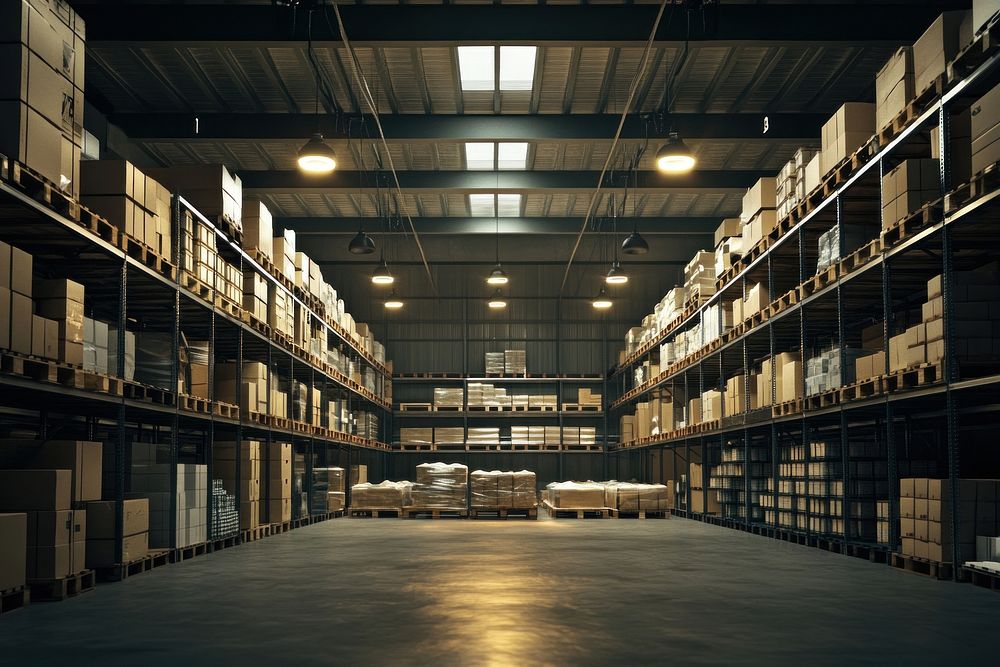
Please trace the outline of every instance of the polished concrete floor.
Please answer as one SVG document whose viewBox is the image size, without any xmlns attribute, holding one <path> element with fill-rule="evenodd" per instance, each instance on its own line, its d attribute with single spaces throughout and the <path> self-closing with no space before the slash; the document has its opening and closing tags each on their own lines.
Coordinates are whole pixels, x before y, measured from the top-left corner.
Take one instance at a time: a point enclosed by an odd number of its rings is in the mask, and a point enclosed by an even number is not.
<svg viewBox="0 0 1000 667">
<path fill-rule="evenodd" d="M 61 603 L 39 604 L 0 618 L 0 664 L 117 665 L 401 665 L 818 664 L 942 665 L 977 660 L 979 664 L 999 664 L 1000 595 L 971 586 L 936 581 L 851 558 L 690 521 L 571 520 L 524 522 L 424 521 L 339 519 L 159 569 Z"/>
</svg>

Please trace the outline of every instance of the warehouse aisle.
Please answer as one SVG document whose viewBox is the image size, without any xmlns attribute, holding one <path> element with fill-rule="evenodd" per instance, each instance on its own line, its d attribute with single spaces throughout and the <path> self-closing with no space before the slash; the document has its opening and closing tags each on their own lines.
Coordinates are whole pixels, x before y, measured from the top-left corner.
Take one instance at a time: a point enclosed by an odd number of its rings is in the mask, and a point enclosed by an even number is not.
<svg viewBox="0 0 1000 667">
<path fill-rule="evenodd" d="M 153 571 L 62 603 L 36 606 L 0 619 L 0 663 L 190 665 L 213 664 L 461 664 L 465 665 L 710 663 L 839 664 L 922 664 L 939 657 L 995 660 L 995 629 L 1000 621 L 1000 597 L 986 590 L 934 581 L 854 559 L 690 521 L 606 521 L 470 522 L 339 519 Z"/>
</svg>

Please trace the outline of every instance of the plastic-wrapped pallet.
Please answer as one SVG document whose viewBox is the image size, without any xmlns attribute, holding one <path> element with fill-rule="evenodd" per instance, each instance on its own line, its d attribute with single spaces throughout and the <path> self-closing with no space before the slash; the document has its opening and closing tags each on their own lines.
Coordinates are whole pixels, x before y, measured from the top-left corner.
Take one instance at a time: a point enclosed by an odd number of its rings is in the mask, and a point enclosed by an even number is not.
<svg viewBox="0 0 1000 667">
<path fill-rule="evenodd" d="M 378 484 L 362 483 L 354 485 L 351 490 L 352 509 L 374 509 L 385 508 L 389 509 L 398 508 L 411 504 L 411 491 L 413 484 L 407 481 L 394 482 L 387 480 Z"/>
<path fill-rule="evenodd" d="M 236 534 L 239 529 L 239 513 L 236 503 L 236 497 L 226 492 L 221 479 L 212 479 L 212 509 L 211 534 L 213 539 L 220 539 Z"/>
<path fill-rule="evenodd" d="M 616 507 L 621 511 L 663 511 L 667 509 L 667 486 L 660 484 L 617 483 L 616 487 L 617 503 Z"/>
<path fill-rule="evenodd" d="M 504 350 L 504 372 L 508 374 L 526 375 L 526 350 Z"/>
<path fill-rule="evenodd" d="M 590 508 L 605 508 L 605 485 L 593 482 L 569 482 L 552 482 L 546 488 L 548 500 L 553 507 L 573 509 Z"/>
<path fill-rule="evenodd" d="M 488 445 L 500 445 L 500 433 L 498 427 L 470 427 L 468 430 L 467 442 L 471 444 Z"/>
<path fill-rule="evenodd" d="M 512 472 L 512 489 L 511 508 L 532 508 L 537 506 L 536 479 L 536 473 L 526 470 Z"/>
<path fill-rule="evenodd" d="M 437 462 L 420 464 L 416 468 L 416 481 L 412 488 L 412 504 L 417 507 L 442 508 L 467 508 L 468 474 L 468 468 L 464 465 L 455 463 L 451 464 Z"/>
<path fill-rule="evenodd" d="M 435 407 L 454 407 L 463 408 L 463 391 L 461 387 L 456 388 L 446 387 L 435 387 L 433 390 L 434 403 Z"/>
<path fill-rule="evenodd" d="M 471 493 L 471 507 L 475 509 L 498 509 L 508 506 L 501 504 L 501 497 L 505 488 L 509 499 L 510 494 L 510 488 L 512 484 L 512 473 L 505 473 L 498 470 L 489 471 L 477 470 L 470 473 Z M 508 476 L 505 481 L 504 475 Z"/>
<path fill-rule="evenodd" d="M 485 355 L 485 372 L 492 375 L 494 374 L 498 375 L 504 373 L 505 361 L 505 354 L 502 352 L 487 352 Z"/>
<path fill-rule="evenodd" d="M 317 513 L 324 513 L 344 510 L 345 500 L 345 470 L 341 467 L 313 468 L 313 511 Z"/>
</svg>

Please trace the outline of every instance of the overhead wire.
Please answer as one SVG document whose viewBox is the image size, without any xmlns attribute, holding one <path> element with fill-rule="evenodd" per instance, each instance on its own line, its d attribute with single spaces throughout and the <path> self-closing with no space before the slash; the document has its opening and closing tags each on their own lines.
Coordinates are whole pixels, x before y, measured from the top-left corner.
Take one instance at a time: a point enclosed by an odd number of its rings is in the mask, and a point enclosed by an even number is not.
<svg viewBox="0 0 1000 667">
<path fill-rule="evenodd" d="M 360 92 L 369 109 L 378 131 L 395 187 L 397 195 L 402 202 L 404 200 L 398 176 L 379 116 L 377 103 L 372 95 L 358 58 L 347 36 L 343 20 L 336 2 L 331 2 L 332 8 L 338 24 L 338 31 L 347 51 Z M 436 296 L 437 290 L 424 248 L 409 212 L 404 210 L 408 225 L 421 258 L 432 291 Z M 329 18 L 328 13 L 324 12 L 324 16 L 329 24 Z M 331 32 L 334 26 L 329 25 Z"/>
<path fill-rule="evenodd" d="M 599 177 L 597 187 L 592 196 L 582 225 L 575 241 L 565 269 L 558 296 L 561 296 L 567 282 L 572 264 L 588 226 L 603 185 L 605 176 L 612 161 L 640 81 L 645 77 L 654 41 L 667 4 L 667 0 L 662 0 L 651 31 L 644 48 L 641 63 L 629 86 L 629 92 L 610 148 Z"/>
</svg>

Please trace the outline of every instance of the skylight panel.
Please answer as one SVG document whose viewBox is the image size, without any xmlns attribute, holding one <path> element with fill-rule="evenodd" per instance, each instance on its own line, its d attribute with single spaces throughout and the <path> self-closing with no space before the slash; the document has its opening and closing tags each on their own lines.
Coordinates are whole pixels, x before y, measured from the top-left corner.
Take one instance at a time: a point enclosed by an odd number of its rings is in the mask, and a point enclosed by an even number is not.
<svg viewBox="0 0 1000 667">
<path fill-rule="evenodd" d="M 501 46 L 500 51 L 500 90 L 517 91 L 532 91 L 537 47 L 533 46 Z"/>
<path fill-rule="evenodd" d="M 521 215 L 521 194 L 513 194 L 505 193 L 497 195 L 498 201 L 498 212 L 501 217 L 516 217 Z"/>
<path fill-rule="evenodd" d="M 498 144 L 498 167 L 501 169 L 526 169 L 528 149 L 528 143 L 524 142 L 506 142 Z"/>
<path fill-rule="evenodd" d="M 495 73 L 494 66 L 495 48 L 491 46 L 459 46 L 458 51 L 459 67 L 462 91 L 493 91 L 495 87 Z"/>
<path fill-rule="evenodd" d="M 466 165 L 469 170 L 492 170 L 494 167 L 494 144 L 491 142 L 484 143 L 478 142 L 465 143 Z"/>
<path fill-rule="evenodd" d="M 494 207 L 495 195 L 491 194 L 469 194 L 469 202 L 470 214 L 473 216 L 494 216 Z"/>
</svg>

